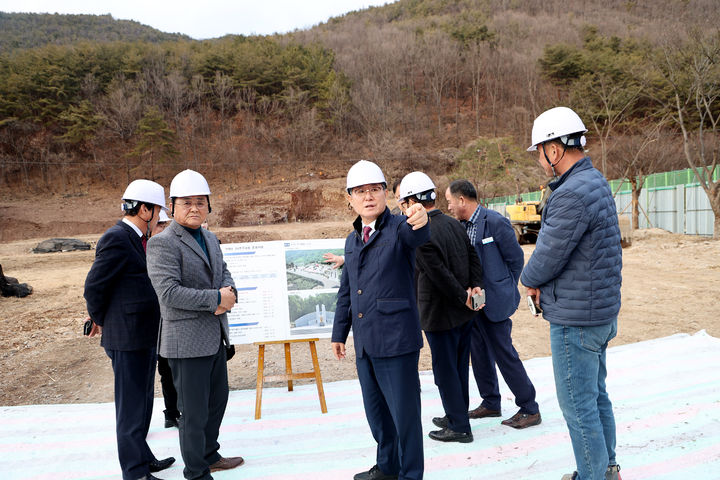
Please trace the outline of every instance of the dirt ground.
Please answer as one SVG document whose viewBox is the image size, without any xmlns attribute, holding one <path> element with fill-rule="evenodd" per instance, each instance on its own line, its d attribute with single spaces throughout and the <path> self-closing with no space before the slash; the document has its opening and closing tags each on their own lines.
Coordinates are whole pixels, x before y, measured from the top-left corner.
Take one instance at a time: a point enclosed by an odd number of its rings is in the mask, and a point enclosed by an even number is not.
<svg viewBox="0 0 720 480">
<path fill-rule="evenodd" d="M 22 199 L 0 201 L 0 262 L 5 273 L 33 286 L 33 294 L 25 298 L 0 298 L 0 405 L 107 402 L 113 399 L 113 379 L 110 362 L 97 340 L 81 336 L 82 324 L 86 315 L 82 293 L 84 280 L 94 258 L 94 251 L 34 254 L 29 251 L 41 241 L 54 236 L 70 236 L 95 243 L 103 230 L 112 224 L 115 212 L 102 202 L 88 202 L 86 197 L 83 202 L 47 200 L 46 204 L 30 204 Z M 720 287 L 720 242 L 652 229 L 636 232 L 631 247 L 624 249 L 623 302 L 619 320 L 619 334 L 613 344 L 618 345 L 685 332 L 692 333 L 705 328 L 712 336 L 720 337 L 720 320 L 716 312 Z M 301 222 L 214 229 L 223 242 L 287 239 L 344 237 L 350 228 L 348 219 L 311 223 Z M 514 316 L 514 344 L 523 359 L 549 355 L 549 327 L 543 319 L 533 318 L 522 304 Z M 237 355 L 228 363 L 231 389 L 254 389 L 257 364 L 257 350 L 249 345 L 237 346 Z M 328 381 L 352 378 L 356 376 L 353 354 L 340 363 L 331 356 L 329 340 L 325 339 L 318 346 L 323 380 Z M 280 373 L 285 367 L 280 346 L 266 351 L 266 369 Z M 293 346 L 293 365 L 298 371 L 310 367 L 308 348 Z M 420 369 L 431 369 L 429 348 L 425 346 L 421 352 Z M 29 210 L 32 214 L 30 229 L 24 221 Z M 524 247 L 528 259 L 534 246 Z M 156 384 L 156 396 L 160 395 L 159 380 Z"/>
</svg>

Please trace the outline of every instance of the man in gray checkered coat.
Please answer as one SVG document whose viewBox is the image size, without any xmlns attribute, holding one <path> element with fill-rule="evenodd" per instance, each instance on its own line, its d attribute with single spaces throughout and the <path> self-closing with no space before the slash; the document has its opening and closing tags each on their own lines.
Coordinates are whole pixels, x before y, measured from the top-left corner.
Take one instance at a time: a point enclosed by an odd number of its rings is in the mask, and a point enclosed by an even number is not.
<svg viewBox="0 0 720 480">
<path fill-rule="evenodd" d="M 245 463 L 241 457 L 223 458 L 218 452 L 220 446 L 217 441 L 229 394 L 225 347 L 229 345 L 229 330 L 226 312 L 233 307 L 237 299 L 233 280 L 224 261 L 218 240 L 214 234 L 200 227 L 210 212 L 210 189 L 204 177 L 197 172 L 186 170 L 176 175 L 171 184 L 170 191 L 174 220 L 162 233 L 152 237 L 148 244 L 147 253 L 148 274 L 158 297 L 162 317 L 159 340 L 159 354 L 168 359 L 178 396 L 178 407 L 180 411 L 179 434 L 181 453 L 185 464 L 184 475 L 186 479 L 212 480 L 211 472 L 234 468 Z"/>
</svg>

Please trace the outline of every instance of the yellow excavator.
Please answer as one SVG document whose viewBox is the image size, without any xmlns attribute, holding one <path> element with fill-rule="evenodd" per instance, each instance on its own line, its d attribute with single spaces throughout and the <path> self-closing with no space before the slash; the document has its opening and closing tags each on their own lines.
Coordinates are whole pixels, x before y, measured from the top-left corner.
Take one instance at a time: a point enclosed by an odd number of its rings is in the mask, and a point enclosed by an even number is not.
<svg viewBox="0 0 720 480">
<path fill-rule="evenodd" d="M 517 240 L 521 244 L 526 244 L 535 243 L 541 226 L 541 214 L 548 197 L 549 191 L 545 186 L 541 186 L 541 199 L 538 201 L 524 201 L 518 196 L 515 205 L 506 205 L 506 212 L 514 229 Z"/>
</svg>

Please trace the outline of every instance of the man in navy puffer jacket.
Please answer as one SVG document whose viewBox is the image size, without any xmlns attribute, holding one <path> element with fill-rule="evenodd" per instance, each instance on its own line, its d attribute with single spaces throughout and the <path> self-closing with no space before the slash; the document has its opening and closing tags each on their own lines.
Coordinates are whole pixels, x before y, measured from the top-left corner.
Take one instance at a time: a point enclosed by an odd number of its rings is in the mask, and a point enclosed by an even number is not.
<svg viewBox="0 0 720 480">
<path fill-rule="evenodd" d="M 605 388 L 607 345 L 617 332 L 617 320 L 620 304 L 622 254 L 616 207 L 607 181 L 584 154 L 584 125 L 575 112 L 565 107 L 558 107 L 542 113 L 534 122 L 530 151 L 538 150 L 538 161 L 548 176 L 559 177 L 549 184 L 552 192 L 543 211 L 542 225 L 534 252 L 522 272 L 521 282 L 543 311 L 543 317 L 550 322 L 551 349 L 558 401 L 568 426 L 578 470 L 562 479 L 592 480 L 619 479 L 618 468 L 615 458 L 615 424 L 612 406 Z"/>
</svg>

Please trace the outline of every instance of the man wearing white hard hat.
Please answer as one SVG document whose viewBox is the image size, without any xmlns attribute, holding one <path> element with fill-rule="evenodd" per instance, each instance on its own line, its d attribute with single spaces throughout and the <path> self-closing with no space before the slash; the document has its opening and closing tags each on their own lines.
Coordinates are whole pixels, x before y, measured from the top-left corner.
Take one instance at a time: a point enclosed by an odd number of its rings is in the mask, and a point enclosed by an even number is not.
<svg viewBox="0 0 720 480">
<path fill-rule="evenodd" d="M 555 107 L 538 116 L 533 125 L 531 151 L 537 151 L 537 161 L 549 177 L 556 177 L 548 186 L 552 191 L 543 210 L 542 224 L 534 252 L 522 272 L 521 281 L 532 301 L 541 307 L 543 318 L 549 322 L 552 357 L 558 401 L 568 427 L 578 471 L 564 476 L 564 480 L 616 480 L 620 478 L 615 456 L 616 430 L 613 410 L 606 388 L 606 348 L 617 332 L 617 318 L 621 302 L 621 273 L 622 261 L 621 240 L 615 203 L 608 183 L 584 152 L 586 128 L 577 114 L 567 107 Z"/>
<path fill-rule="evenodd" d="M 465 225 L 466 232 L 480 259 L 483 269 L 482 273 L 486 295 L 486 305 L 476 316 L 472 327 L 470 353 L 474 379 L 482 400 L 480 405 L 469 412 L 470 419 L 488 419 L 502 416 L 498 374 L 498 369 L 515 398 L 515 403 L 519 409 L 514 415 L 501 421 L 502 425 L 517 429 L 523 429 L 538 425 L 542 420 L 536 397 L 536 391 L 512 342 L 512 316 L 517 309 L 521 297 L 518 288 L 518 282 L 524 263 L 524 253 L 517 241 L 512 225 L 503 215 L 478 203 L 477 192 L 472 183 L 466 179 L 458 179 L 451 182 L 445 193 L 449 212 Z"/>
<path fill-rule="evenodd" d="M 163 186 L 148 180 L 136 180 L 129 184 L 123 195 L 123 218 L 105 232 L 97 243 L 95 260 L 86 278 L 84 291 L 89 317 L 93 323 L 89 337 L 101 334 L 101 343 L 111 360 L 114 374 L 114 395 L 116 411 L 116 430 L 119 459 L 123 480 L 154 479 L 153 473 L 169 467 L 176 460 L 171 457 L 159 461 L 153 454 L 146 440 L 151 418 L 154 395 L 154 383 L 157 355 L 157 343 L 160 314 L 157 297 L 148 277 L 145 249 L 148 236 L 158 221 L 161 210 L 166 208 Z"/>
<path fill-rule="evenodd" d="M 332 334 L 332 348 L 337 359 L 345 358 L 345 342 L 352 326 L 358 376 L 361 387 L 366 416 L 377 445 L 376 466 L 354 476 L 354 480 L 422 479 L 424 469 L 422 428 L 420 414 L 420 388 L 418 372 L 419 351 L 423 347 L 414 287 L 415 249 L 430 239 L 427 214 L 420 204 L 409 208 L 406 216 L 392 215 L 387 207 L 387 184 L 381 169 L 373 162 L 362 160 L 351 167 L 347 176 L 347 198 L 358 216 L 353 224 L 353 232 L 347 237 L 345 245 L 345 265 L 342 273 Z"/>
<path fill-rule="evenodd" d="M 209 184 L 200 173 L 186 169 L 174 176 L 170 188 L 171 206 L 174 221 L 159 235 L 152 237 L 148 245 L 148 273 L 159 299 L 162 318 L 158 353 L 168 359 L 178 396 L 180 449 L 185 465 L 183 473 L 186 479 L 212 479 L 211 472 L 236 468 L 244 463 L 242 457 L 222 457 L 219 453 L 218 437 L 229 394 L 225 347 L 229 345 L 229 327 L 226 313 L 233 307 L 237 300 L 234 282 L 225 264 L 218 239 L 211 231 L 200 227 L 211 211 Z"/>
<path fill-rule="evenodd" d="M 399 197 L 409 207 L 420 203 L 427 211 L 432 224 L 430 241 L 416 249 L 416 269 L 418 304 L 421 324 L 432 354 L 432 366 L 435 383 L 438 387 L 445 415 L 431 419 L 440 430 L 429 432 L 429 437 L 436 441 L 468 443 L 473 441 L 468 412 L 469 407 L 468 368 L 470 353 L 470 339 L 474 316 L 484 303 L 481 299 L 483 281 L 480 261 L 461 224 L 435 207 L 436 194 L 434 182 L 424 173 L 415 171 L 405 176 L 399 187 Z M 480 302 L 475 305 L 472 301 L 473 295 Z"/>
</svg>

